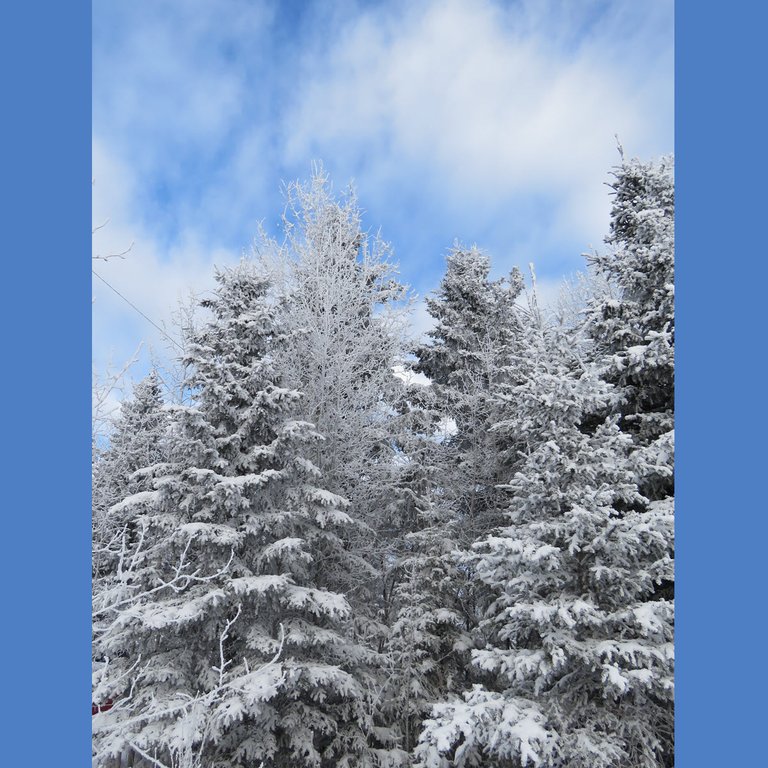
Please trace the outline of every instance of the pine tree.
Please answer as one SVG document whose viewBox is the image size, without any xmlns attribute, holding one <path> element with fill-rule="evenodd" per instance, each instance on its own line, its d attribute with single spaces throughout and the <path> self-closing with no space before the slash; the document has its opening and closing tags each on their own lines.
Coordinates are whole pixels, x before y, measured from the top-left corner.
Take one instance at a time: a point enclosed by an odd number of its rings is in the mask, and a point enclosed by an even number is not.
<svg viewBox="0 0 768 768">
<path fill-rule="evenodd" d="M 165 765 L 218 767 L 247 766 L 365 766 L 374 760 L 366 745 L 369 714 L 365 696 L 367 654 L 343 632 L 351 610 L 344 596 L 326 587 L 327 575 L 344 568 L 345 552 L 338 532 L 350 523 L 345 500 L 321 487 L 321 473 L 308 457 L 322 439 L 310 424 L 289 418 L 301 394 L 281 384 L 273 361 L 286 336 L 277 323 L 278 313 L 267 282 L 246 263 L 218 274 L 216 296 L 204 302 L 212 318 L 190 341 L 188 386 L 195 395 L 196 405 L 175 407 L 174 460 L 147 473 L 153 488 L 131 495 L 119 506 L 140 520 L 140 533 L 126 578 L 134 596 L 116 608 L 97 644 L 108 661 L 96 676 L 96 700 L 112 699 L 114 707 L 94 717 L 95 762 L 101 765 L 126 747 Z"/>
<path fill-rule="evenodd" d="M 610 243 L 616 248 L 604 263 L 624 293 L 617 302 L 605 298 L 593 303 L 594 333 L 591 358 L 581 358 L 572 334 L 549 328 L 533 312 L 499 395 L 505 412 L 492 431 L 513 445 L 524 441 L 518 462 L 509 464 L 507 525 L 477 542 L 468 560 L 478 580 L 493 596 L 481 627 L 489 642 L 472 656 L 475 664 L 495 677 L 491 683 L 466 691 L 462 698 L 439 703 L 426 723 L 417 751 L 420 766 L 495 764 L 501 766 L 648 768 L 673 764 L 673 606 L 667 586 L 673 582 L 674 535 L 671 490 L 672 351 L 671 304 L 671 180 L 667 171 L 631 162 L 619 170 Z"/>
<path fill-rule="evenodd" d="M 146 489 L 147 480 L 136 474 L 139 470 L 163 461 L 167 458 L 168 416 L 163 407 L 163 400 L 158 373 L 154 368 L 145 378 L 136 384 L 131 397 L 123 402 L 107 448 L 96 455 L 93 468 L 92 496 L 93 500 L 93 566 L 95 583 L 114 568 L 121 550 L 124 536 L 131 537 L 134 532 L 133 522 L 123 514 L 111 513 L 111 508 L 129 495 Z"/>
<path fill-rule="evenodd" d="M 643 494 L 658 500 L 674 494 L 672 481 L 674 400 L 674 193 L 673 160 L 670 156 L 658 162 L 624 161 L 614 172 L 612 220 L 607 252 L 591 256 L 592 267 L 604 278 L 616 286 L 619 296 L 615 299 L 600 297 L 591 303 L 588 314 L 588 330 L 595 341 L 596 353 L 604 366 L 603 377 L 617 385 L 622 395 L 622 429 L 633 434 L 638 445 L 643 447 L 644 469 L 639 467 Z"/>
</svg>

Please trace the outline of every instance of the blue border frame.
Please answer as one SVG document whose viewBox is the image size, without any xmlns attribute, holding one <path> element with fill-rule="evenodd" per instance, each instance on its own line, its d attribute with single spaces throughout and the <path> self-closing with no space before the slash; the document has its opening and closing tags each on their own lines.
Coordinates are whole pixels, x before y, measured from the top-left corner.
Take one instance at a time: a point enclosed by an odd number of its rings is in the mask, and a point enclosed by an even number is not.
<svg viewBox="0 0 768 768">
<path fill-rule="evenodd" d="M 90 755 L 90 297 L 89 260 L 90 242 L 91 8 L 88 2 L 5 4 L 2 15 L 3 129 L 4 134 L 3 181 L 4 261 L 2 383 L 4 453 L 2 511 L 3 628 L 4 740 L 0 760 L 7 766 L 89 765 Z"/>
<path fill-rule="evenodd" d="M 765 473 L 765 381 L 762 370 L 765 342 L 766 271 L 764 238 L 756 245 L 756 229 L 766 219 L 766 102 L 765 93 L 767 8 L 758 3 L 709 4 L 678 0 L 676 11 L 677 282 L 678 330 L 676 400 L 677 440 L 677 763 L 680 768 L 765 765 L 763 738 L 766 707 L 765 617 L 766 508 L 766 494 L 759 486 Z"/>
<path fill-rule="evenodd" d="M 764 80 L 768 10 L 756 3 L 717 5 L 676 0 L 676 80 L 678 340 L 677 403 L 678 446 L 678 701 L 677 714 L 678 766 L 757 765 L 765 710 L 764 620 L 765 494 L 757 488 L 764 471 L 766 422 L 761 357 L 765 352 L 765 247 L 754 232 L 766 216 Z M 90 751 L 89 500 L 90 282 L 86 255 L 90 248 L 90 3 L 15 4 L 4 8 L 2 56 L 5 154 L 3 213 L 10 237 L 5 264 L 3 386 L 5 448 L 3 510 L 3 557 L 6 730 L 2 762 L 7 765 L 86 765 Z"/>
</svg>

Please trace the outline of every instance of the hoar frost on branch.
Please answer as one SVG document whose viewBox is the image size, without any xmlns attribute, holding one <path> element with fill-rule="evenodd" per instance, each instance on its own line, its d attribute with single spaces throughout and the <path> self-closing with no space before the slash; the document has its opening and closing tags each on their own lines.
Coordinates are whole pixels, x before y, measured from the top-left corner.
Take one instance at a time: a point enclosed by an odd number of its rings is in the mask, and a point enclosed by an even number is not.
<svg viewBox="0 0 768 768">
<path fill-rule="evenodd" d="M 288 415 L 301 394 L 282 385 L 273 366 L 273 349 L 282 337 L 268 284 L 246 264 L 217 274 L 218 290 L 206 303 L 213 317 L 189 344 L 189 388 L 196 393 L 195 405 L 174 407 L 170 461 L 150 467 L 144 475 L 152 491 L 135 493 L 117 506 L 139 521 L 143 542 L 133 558 L 129 576 L 138 596 L 117 608 L 95 645 L 105 662 L 99 677 L 99 694 L 126 705 L 101 713 L 94 735 L 96 755 L 116 755 L 126 746 L 165 764 L 185 763 L 191 750 L 205 766 L 230 766 L 232 760 L 279 765 L 319 765 L 330 760 L 341 766 L 366 753 L 368 714 L 364 703 L 365 651 L 346 637 L 341 628 L 351 609 L 343 596 L 326 588 L 326 575 L 344 554 L 338 530 L 349 523 L 345 500 L 318 487 L 320 472 L 307 456 L 320 437 L 308 423 L 297 422 Z M 284 660 L 267 667 L 282 641 Z M 200 578 L 178 572 L 179 562 L 187 563 Z M 179 707 L 180 699 L 199 702 L 191 708 Z M 130 673 L 140 657 L 139 674 Z"/>
<path fill-rule="evenodd" d="M 670 166 L 630 162 L 617 169 L 609 255 L 594 258 L 595 267 L 617 287 L 617 300 L 600 294 L 588 308 L 586 326 L 592 337 L 588 357 L 582 357 L 585 345 L 572 343 L 581 328 L 550 327 L 531 312 L 495 394 L 502 415 L 490 430 L 514 449 L 501 488 L 509 494 L 503 510 L 508 523 L 475 542 L 460 558 L 472 571 L 486 603 L 479 629 L 485 645 L 472 653 L 474 665 L 489 676 L 484 685 L 434 707 L 416 750 L 420 765 L 430 768 L 487 764 L 581 768 L 670 766 L 673 761 L 673 619 L 674 540 L 672 482 L 672 394 L 673 306 L 671 302 L 673 197 Z M 536 745 L 512 734 L 526 722 L 535 723 Z"/>
<path fill-rule="evenodd" d="M 110 702 L 94 716 L 94 763 L 106 768 L 122 754 L 159 768 L 247 767 L 452 768 L 492 765 L 503 768 L 669 768 L 673 762 L 674 482 L 674 249 L 672 160 L 645 163 L 623 160 L 614 173 L 612 221 L 605 252 L 590 256 L 590 271 L 548 318 L 533 297 L 521 304 L 522 276 L 490 279 L 490 259 L 478 249 L 455 245 L 448 255 L 446 273 L 427 306 L 436 323 L 427 341 L 409 349 L 406 323 L 409 300 L 383 239 L 366 233 L 354 193 L 335 197 L 321 168 L 308 183 L 288 186 L 282 243 L 261 234 L 254 259 L 216 274 L 216 289 L 195 318 L 185 311 L 183 375 L 176 383 L 176 405 L 163 404 L 156 373 L 134 388 L 94 466 L 94 703 Z M 413 370 L 428 377 L 423 384 L 407 381 Z"/>
<path fill-rule="evenodd" d="M 348 530 L 350 552 L 347 572 L 337 574 L 337 586 L 350 596 L 359 630 L 372 647 L 381 647 L 391 607 L 393 551 L 408 513 L 392 489 L 398 485 L 403 466 L 398 460 L 403 425 L 399 414 L 404 398 L 404 386 L 394 372 L 406 354 L 408 290 L 399 280 L 389 244 L 363 230 L 357 198 L 352 190 L 337 199 L 321 167 L 307 184 L 291 184 L 287 189 L 287 204 L 283 221 L 285 236 L 281 244 L 264 236 L 255 244 L 262 268 L 279 276 L 278 291 L 286 298 L 284 320 L 288 338 L 277 353 L 275 362 L 287 382 L 303 393 L 294 411 L 296 417 L 312 422 L 324 437 L 312 458 L 322 472 L 327 487 L 350 501 L 349 513 L 356 525 Z"/>
</svg>

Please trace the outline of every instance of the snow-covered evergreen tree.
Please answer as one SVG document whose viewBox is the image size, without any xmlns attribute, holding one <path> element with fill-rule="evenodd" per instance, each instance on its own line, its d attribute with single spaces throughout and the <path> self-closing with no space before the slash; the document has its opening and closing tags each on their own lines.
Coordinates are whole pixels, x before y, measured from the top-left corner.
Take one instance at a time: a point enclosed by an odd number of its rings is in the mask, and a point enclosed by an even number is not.
<svg viewBox="0 0 768 768">
<path fill-rule="evenodd" d="M 125 497 L 149 488 L 147 478 L 138 474 L 140 470 L 168 459 L 169 416 L 163 409 L 163 400 L 157 371 L 153 369 L 146 377 L 135 385 L 131 396 L 122 403 L 106 449 L 94 451 L 92 478 L 92 604 L 94 637 L 98 639 L 114 611 L 113 606 L 123 603 L 129 595 L 124 572 L 128 562 L 128 556 L 136 545 L 139 527 L 135 511 L 118 505 Z M 94 670 L 103 664 L 102 649 L 97 641 L 92 646 Z"/>
<path fill-rule="evenodd" d="M 505 485 L 511 497 L 505 511 L 509 523 L 477 543 L 468 561 L 478 580 L 493 596 L 481 627 L 489 642 L 473 654 L 474 664 L 495 676 L 493 682 L 436 705 L 416 749 L 419 766 L 532 765 L 547 768 L 652 768 L 673 764 L 673 608 L 668 587 L 673 581 L 674 534 L 672 498 L 665 491 L 671 479 L 671 306 L 665 300 L 671 296 L 671 180 L 667 172 L 632 162 L 619 172 L 612 230 L 611 274 L 624 292 L 619 302 L 601 298 L 602 323 L 596 323 L 591 358 L 582 358 L 571 334 L 547 327 L 533 311 L 500 393 L 505 415 L 494 427 L 495 434 L 522 448 Z M 652 257 L 660 261 L 657 273 L 647 266 Z"/>
<path fill-rule="evenodd" d="M 498 676 L 494 686 L 472 688 L 461 701 L 438 705 L 426 727 L 417 753 L 425 766 L 441 766 L 446 755 L 453 754 L 453 765 L 480 765 L 491 759 L 497 765 L 586 766 L 657 766 L 669 759 L 673 657 L 671 604 L 655 595 L 655 588 L 672 574 L 672 528 L 667 504 L 647 504 L 638 492 L 631 461 L 632 441 L 609 415 L 616 395 L 611 387 L 568 355 L 568 346 L 532 329 L 524 359 L 517 360 L 516 375 L 525 377 L 507 393 L 508 417 L 496 426 L 498 434 L 525 435 L 528 445 L 521 465 L 506 485 L 512 495 L 508 525 L 477 544 L 471 562 L 478 580 L 495 595 L 482 626 L 489 639 L 487 647 L 472 654 L 475 665 Z"/>
<path fill-rule="evenodd" d="M 123 513 L 110 513 L 111 508 L 129 495 L 145 489 L 147 480 L 134 474 L 139 470 L 167 459 L 168 415 L 163 409 L 163 399 L 158 373 L 154 368 L 146 377 L 135 385 L 131 396 L 122 403 L 119 414 L 109 438 L 108 447 L 95 456 L 92 487 L 93 509 L 92 515 L 93 533 L 93 566 L 95 583 L 115 565 L 122 547 L 124 536 L 131 537 L 132 521 Z"/>
<path fill-rule="evenodd" d="M 365 693 L 367 654 L 343 632 L 351 610 L 344 596 L 326 587 L 329 575 L 343 569 L 345 554 L 338 531 L 350 523 L 345 500 L 323 488 L 320 472 L 310 457 L 321 437 L 310 424 L 289 418 L 301 394 L 281 384 L 273 362 L 285 335 L 277 323 L 278 309 L 269 296 L 269 285 L 246 264 L 218 273 L 215 297 L 204 302 L 212 317 L 190 342 L 188 385 L 195 394 L 195 406 L 176 406 L 173 460 L 144 473 L 152 488 L 127 497 L 114 511 L 128 510 L 141 524 L 125 579 L 132 596 L 117 604 L 96 644 L 107 661 L 96 673 L 94 701 L 112 700 L 114 707 L 93 717 L 96 763 L 102 765 L 126 747 L 163 765 L 231 768 L 235 766 L 373 766 L 375 755 L 366 747 L 370 716 Z"/>
<path fill-rule="evenodd" d="M 387 690 L 391 710 L 398 722 L 403 743 L 411 749 L 432 702 L 461 691 L 470 683 L 469 655 L 478 621 L 478 596 L 470 567 L 456 559 L 456 552 L 467 549 L 482 530 L 487 533 L 496 514 L 498 472 L 503 462 L 496 437 L 488 432 L 496 407 L 491 394 L 503 375 L 503 366 L 513 341 L 516 323 L 514 301 L 522 287 L 516 272 L 507 280 L 489 281 L 490 263 L 477 249 L 464 250 L 457 247 L 449 254 L 447 271 L 434 298 L 427 299 L 428 309 L 437 322 L 429 343 L 417 346 L 415 368 L 431 378 L 429 387 L 412 388 L 408 399 L 410 420 L 420 417 L 421 424 L 410 423 L 403 445 L 409 463 L 402 477 L 406 489 L 420 504 L 410 528 L 404 530 L 403 545 L 398 549 L 392 629 L 387 646 L 394 668 Z"/>
<path fill-rule="evenodd" d="M 437 321 L 434 329 L 428 332 L 431 341 L 416 348 L 416 369 L 429 377 L 436 393 L 437 405 L 445 422 L 455 426 L 455 432 L 444 441 L 444 459 L 447 471 L 442 495 L 452 504 L 467 546 L 482 532 L 490 529 L 500 496 L 496 486 L 500 481 L 500 453 L 497 439 L 490 429 L 495 420 L 496 407 L 493 393 L 503 380 L 509 356 L 514 347 L 518 323 L 514 304 L 522 289 L 522 277 L 517 269 L 507 278 L 489 280 L 490 259 L 476 248 L 465 249 L 457 246 L 447 256 L 447 269 L 435 296 L 427 299 L 428 312 Z"/>
<path fill-rule="evenodd" d="M 463 690 L 466 682 L 466 666 L 470 641 L 468 627 L 472 620 L 462 609 L 461 590 L 466 581 L 452 555 L 456 547 L 456 523 L 449 505 L 441 503 L 440 481 L 445 479 L 440 415 L 436 409 L 433 387 L 416 384 L 409 387 L 400 441 L 403 463 L 396 492 L 401 510 L 407 510 L 399 544 L 393 548 L 393 566 L 391 570 L 391 626 L 385 647 L 388 664 L 387 681 L 382 698 L 384 719 L 397 730 L 399 741 L 408 753 L 414 747 L 424 718 L 434 701 L 443 698 L 448 691 Z"/>
<path fill-rule="evenodd" d="M 595 342 L 597 355 L 604 365 L 604 377 L 617 385 L 622 395 L 622 429 L 633 434 L 639 446 L 643 446 L 644 469 L 640 468 L 642 491 L 651 498 L 660 499 L 673 494 L 672 482 L 674 399 L 674 192 L 673 159 L 669 157 L 656 162 L 625 161 L 614 171 L 612 219 L 607 251 L 591 256 L 592 266 L 618 289 L 618 298 L 599 297 L 591 304 L 588 315 L 588 329 Z"/>
</svg>

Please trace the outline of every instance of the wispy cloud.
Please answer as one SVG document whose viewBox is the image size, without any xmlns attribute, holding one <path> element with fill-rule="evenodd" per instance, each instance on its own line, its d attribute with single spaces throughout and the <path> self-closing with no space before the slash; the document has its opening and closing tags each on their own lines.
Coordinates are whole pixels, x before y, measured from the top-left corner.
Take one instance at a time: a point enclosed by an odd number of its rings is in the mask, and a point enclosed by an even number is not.
<svg viewBox="0 0 768 768">
<path fill-rule="evenodd" d="M 95 141 L 93 152 L 94 193 L 93 222 L 98 229 L 93 235 L 93 255 L 105 256 L 122 253 L 130 248 L 123 258 L 93 261 L 94 270 L 125 298 L 121 297 L 96 277 L 93 282 L 93 353 L 95 370 L 103 371 L 110 362 L 117 366 L 129 359 L 141 340 L 145 342 L 138 368 L 143 371 L 153 353 L 164 360 L 175 355 L 173 341 L 178 333 L 173 324 L 173 314 L 181 300 L 186 299 L 192 291 L 201 292 L 211 287 L 213 264 L 222 265 L 235 262 L 239 254 L 227 249 L 209 249 L 196 240 L 194 228 L 188 229 L 180 239 L 169 246 L 161 246 L 156 237 L 142 222 L 134 194 L 137 184 L 136 177 L 129 167 L 112 156 L 100 142 Z M 166 333 L 157 330 L 152 323 L 159 325 Z"/>
<path fill-rule="evenodd" d="M 542 284 L 580 267 L 580 252 L 599 244 L 608 222 L 607 170 L 617 161 L 614 134 L 618 134 L 630 154 L 649 156 L 672 150 L 672 1 L 558 1 L 426 0 L 422 2 L 287 3 L 272 1 L 142 0 L 94 5 L 94 224 L 111 221 L 94 239 L 94 249 L 103 252 L 135 244 L 128 258 L 96 267 L 156 322 L 166 322 L 178 295 L 210 285 L 213 262 L 230 263 L 247 247 L 260 219 L 274 233 L 281 212 L 280 181 L 308 176 L 312 159 L 322 159 L 339 187 L 354 177 L 369 226 L 381 226 L 385 238 L 393 242 L 403 277 L 423 295 L 436 286 L 444 265 L 442 257 L 455 238 L 480 245 L 492 255 L 497 273 L 534 261 Z M 160 344 L 152 326 L 97 284 L 94 308 L 94 353 L 96 361 L 131 353 L 141 337 Z"/>
<path fill-rule="evenodd" d="M 617 158 L 614 133 L 635 153 L 650 154 L 671 149 L 672 108 L 670 3 L 644 2 L 639 12 L 627 3 L 499 3 L 444 1 L 400 6 L 403 16 L 377 9 L 350 20 L 340 31 L 335 46 L 319 61 L 313 56 L 305 63 L 302 87 L 285 119 L 288 155 L 292 160 L 314 155 L 332 157 L 337 166 L 374 181 L 370 195 L 418 185 L 424 195 L 436 196 L 453 219 L 455 215 L 481 223 L 479 229 L 493 228 L 491 217 L 517 240 L 532 224 L 547 230 L 535 234 L 555 241 L 598 238 L 606 225 L 608 204 L 602 181 Z"/>
</svg>

